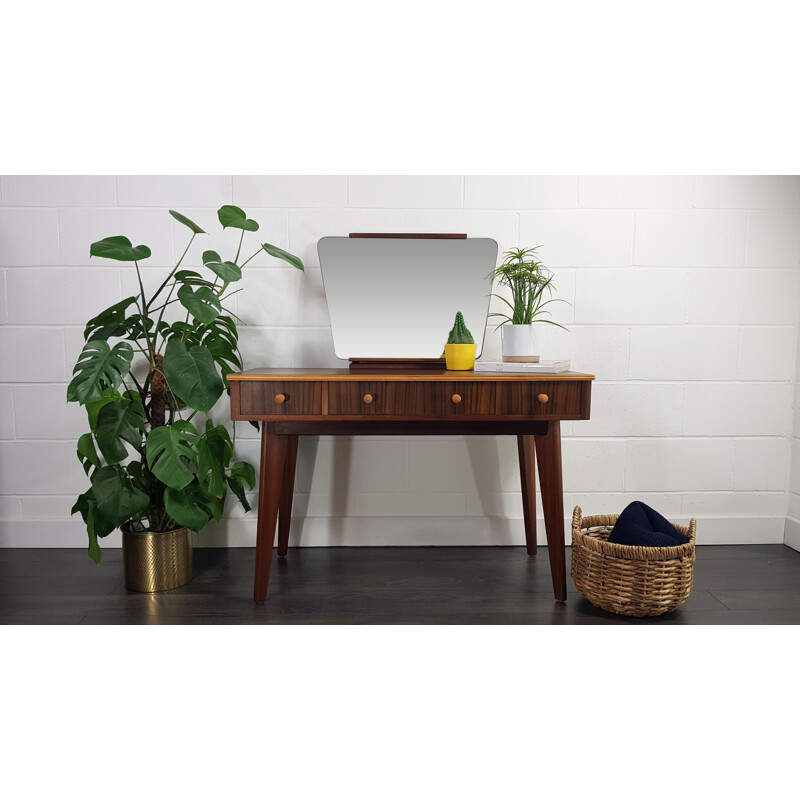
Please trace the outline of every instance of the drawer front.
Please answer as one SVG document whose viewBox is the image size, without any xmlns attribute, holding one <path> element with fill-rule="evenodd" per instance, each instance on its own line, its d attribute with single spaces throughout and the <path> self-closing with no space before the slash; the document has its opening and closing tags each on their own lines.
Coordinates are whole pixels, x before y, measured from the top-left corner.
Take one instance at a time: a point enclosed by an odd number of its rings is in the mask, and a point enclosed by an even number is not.
<svg viewBox="0 0 800 800">
<path fill-rule="evenodd" d="M 429 395 L 434 400 L 430 413 L 435 415 L 460 416 L 491 416 L 495 414 L 495 384 L 491 383 L 463 382 L 441 382 L 430 385 L 431 389 Z"/>
<path fill-rule="evenodd" d="M 578 381 L 569 381 L 551 382 L 537 381 L 535 382 L 510 382 L 501 384 L 498 389 L 500 396 L 499 413 L 503 415 L 538 416 L 570 416 L 577 417 L 581 416 L 583 383 Z"/>
<path fill-rule="evenodd" d="M 322 383 L 314 381 L 301 382 L 265 381 L 242 382 L 240 400 L 240 413 L 244 415 L 322 415 Z"/>
<path fill-rule="evenodd" d="M 328 414 L 334 416 L 376 416 L 392 414 L 395 401 L 406 403 L 411 402 L 404 396 L 403 387 L 399 392 L 394 389 L 395 384 L 386 382 L 342 382 L 328 383 Z M 406 388 L 410 384 L 403 384 Z"/>
<path fill-rule="evenodd" d="M 333 382 L 329 383 L 328 414 L 335 416 L 389 416 L 412 417 L 447 416 L 492 416 L 495 412 L 495 388 L 493 384 L 464 382 L 420 381 L 411 382 L 395 381 L 366 382 Z"/>
</svg>

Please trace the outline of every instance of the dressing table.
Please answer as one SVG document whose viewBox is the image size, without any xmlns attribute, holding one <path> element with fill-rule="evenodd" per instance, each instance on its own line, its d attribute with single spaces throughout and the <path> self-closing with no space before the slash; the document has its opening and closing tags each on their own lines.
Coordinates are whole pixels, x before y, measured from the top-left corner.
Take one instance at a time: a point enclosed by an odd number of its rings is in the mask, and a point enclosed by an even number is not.
<svg viewBox="0 0 800 800">
<path fill-rule="evenodd" d="M 447 371 L 440 352 L 456 311 L 462 311 L 480 352 L 485 333 L 491 288 L 490 273 L 496 264 L 498 245 L 492 238 L 467 238 L 466 234 L 368 234 L 321 238 L 318 250 L 336 355 L 350 361 L 350 369 L 255 369 L 229 375 L 232 420 L 261 423 L 261 443 L 254 601 L 266 600 L 276 532 L 278 555 L 287 555 L 299 436 L 362 435 L 508 435 L 517 436 L 527 553 L 536 555 L 535 464 L 538 470 L 555 599 L 566 601 L 566 579 L 560 421 L 589 419 L 592 375 L 573 372 L 548 374 Z M 370 358 L 351 358 L 353 353 L 363 353 Z"/>
<path fill-rule="evenodd" d="M 262 434 L 260 467 L 254 601 L 262 602 L 266 599 L 277 525 L 278 555 L 287 555 L 298 441 L 300 435 L 515 435 L 518 441 L 525 534 L 528 555 L 536 555 L 535 462 L 538 469 L 554 595 L 557 600 L 566 601 L 566 575 L 560 421 L 589 419 L 592 375 L 570 372 L 551 375 L 502 374 L 425 370 L 354 370 L 258 369 L 230 375 L 232 419 L 239 421 L 260 421 Z"/>
</svg>

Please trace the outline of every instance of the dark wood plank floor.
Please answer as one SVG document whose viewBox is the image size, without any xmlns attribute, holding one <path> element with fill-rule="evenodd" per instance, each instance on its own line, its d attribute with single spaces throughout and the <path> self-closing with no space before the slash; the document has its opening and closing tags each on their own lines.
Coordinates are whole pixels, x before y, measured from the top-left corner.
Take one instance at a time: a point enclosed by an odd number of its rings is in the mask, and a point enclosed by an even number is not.
<svg viewBox="0 0 800 800">
<path fill-rule="evenodd" d="M 530 559 L 522 547 L 466 547 L 292 548 L 287 558 L 275 558 L 267 604 L 252 603 L 254 549 L 194 549 L 194 579 L 184 587 L 152 595 L 125 591 L 120 550 L 106 550 L 101 567 L 95 567 L 82 549 L 0 549 L 0 624 L 45 624 L 509 624 L 800 624 L 800 553 L 782 545 L 698 546 L 694 592 L 678 611 L 653 619 L 633 619 L 597 610 L 577 592 L 569 579 L 567 603 L 554 602 L 546 547 Z"/>
</svg>

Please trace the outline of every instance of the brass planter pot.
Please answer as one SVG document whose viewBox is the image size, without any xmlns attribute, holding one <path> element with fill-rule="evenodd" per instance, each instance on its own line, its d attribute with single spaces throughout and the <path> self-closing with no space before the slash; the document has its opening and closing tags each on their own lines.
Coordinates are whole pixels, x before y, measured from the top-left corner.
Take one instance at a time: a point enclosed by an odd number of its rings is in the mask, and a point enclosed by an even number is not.
<svg viewBox="0 0 800 800">
<path fill-rule="evenodd" d="M 192 578 L 192 535 L 190 530 L 185 528 L 163 532 L 132 532 L 123 525 L 122 532 L 125 586 L 128 590 L 142 592 L 156 592 L 176 588 L 189 582 Z"/>
</svg>

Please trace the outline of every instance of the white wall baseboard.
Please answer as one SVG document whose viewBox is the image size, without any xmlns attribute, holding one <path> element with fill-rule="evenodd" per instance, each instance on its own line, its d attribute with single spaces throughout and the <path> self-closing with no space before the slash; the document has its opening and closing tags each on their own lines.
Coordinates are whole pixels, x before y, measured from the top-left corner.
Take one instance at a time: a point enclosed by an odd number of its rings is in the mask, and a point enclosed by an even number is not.
<svg viewBox="0 0 800 800">
<path fill-rule="evenodd" d="M 800 520 L 787 516 L 785 521 L 784 538 L 784 544 L 796 550 L 800 551 Z"/>
<path fill-rule="evenodd" d="M 524 545 L 523 519 L 499 517 L 443 516 L 439 517 L 319 517 L 297 518 L 293 520 L 290 546 L 475 546 Z M 746 544 L 786 544 L 800 550 L 800 522 L 781 516 L 768 517 L 697 517 L 697 543 L 701 545 Z M 87 548 L 86 533 L 81 521 L 31 520 L 4 521 L 0 530 L 0 547 L 68 547 Z M 228 518 L 215 525 L 210 525 L 194 538 L 198 547 L 254 547 L 256 539 L 256 517 L 245 518 Z M 121 547 L 121 535 L 116 531 L 101 541 L 103 548 Z M 543 519 L 537 520 L 537 540 L 540 545 L 546 545 Z M 571 517 L 565 520 L 565 539 L 570 544 Z"/>
</svg>

